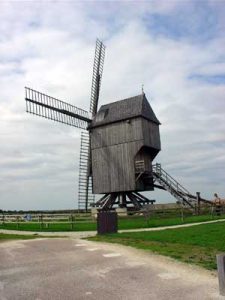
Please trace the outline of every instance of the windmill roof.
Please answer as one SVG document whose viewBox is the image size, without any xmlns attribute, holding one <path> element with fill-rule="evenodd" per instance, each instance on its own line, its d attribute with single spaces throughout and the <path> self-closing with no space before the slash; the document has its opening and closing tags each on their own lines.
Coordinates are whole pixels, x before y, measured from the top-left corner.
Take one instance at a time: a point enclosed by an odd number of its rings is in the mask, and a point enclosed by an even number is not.
<svg viewBox="0 0 225 300">
<path fill-rule="evenodd" d="M 128 98 L 101 106 L 99 110 L 93 120 L 90 127 L 95 127 L 124 120 L 127 120 L 136 117 L 142 117 L 151 121 L 159 125 L 160 123 L 152 109 L 144 93 L 140 95 Z"/>
</svg>

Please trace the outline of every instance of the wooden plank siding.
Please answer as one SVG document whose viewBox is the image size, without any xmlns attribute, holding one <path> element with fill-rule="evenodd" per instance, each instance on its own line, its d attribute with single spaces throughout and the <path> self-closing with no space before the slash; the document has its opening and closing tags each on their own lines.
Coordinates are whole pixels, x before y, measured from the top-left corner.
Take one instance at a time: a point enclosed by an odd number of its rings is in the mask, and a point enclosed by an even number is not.
<svg viewBox="0 0 225 300">
<path fill-rule="evenodd" d="M 143 135 L 142 120 L 140 117 L 133 119 L 119 122 L 110 124 L 100 127 L 98 127 L 91 131 L 91 148 L 94 149 L 107 146 L 120 144 L 123 143 L 141 140 L 143 140 Z"/>
<path fill-rule="evenodd" d="M 92 159 L 93 177 L 93 181 L 94 193 L 107 193 L 123 191 L 131 191 L 136 189 L 135 178 L 134 162 L 134 158 L 136 154 L 143 145 L 143 140 L 139 141 L 125 143 L 121 143 L 117 145 L 111 145 L 111 146 L 94 149 L 92 151 Z"/>
<path fill-rule="evenodd" d="M 144 141 L 145 145 L 152 148 L 159 150 L 158 152 L 159 152 L 161 148 L 160 135 L 159 130 L 159 126 L 156 124 L 145 119 L 142 119 L 142 126 Z"/>
<path fill-rule="evenodd" d="M 93 180 L 93 193 L 99 194 L 140 190 L 151 190 L 154 188 L 144 183 L 140 177 L 140 182 L 136 182 L 135 160 L 143 160 L 146 167 L 145 171 L 151 175 L 152 161 L 160 150 L 159 122 L 156 117 L 144 94 L 132 98 L 108 104 L 101 107 L 95 118 L 89 128 L 91 141 L 92 170 Z"/>
<path fill-rule="evenodd" d="M 135 158 L 140 149 L 144 146 L 153 147 L 160 147 L 160 140 L 155 141 L 155 139 L 159 139 L 159 131 L 158 126 L 154 123 L 146 120 L 139 117 L 140 118 L 131 119 L 130 122 L 123 121 L 95 128 L 91 132 L 92 165 L 93 175 L 93 185 L 94 193 L 98 194 L 125 191 L 133 191 L 137 189 L 137 186 L 135 180 Z M 151 163 L 153 154 L 150 156 L 145 154 L 144 157 L 148 171 L 151 172 Z M 155 151 L 159 151 L 160 148 L 156 148 Z M 149 149 L 149 153 L 153 153 Z"/>
</svg>

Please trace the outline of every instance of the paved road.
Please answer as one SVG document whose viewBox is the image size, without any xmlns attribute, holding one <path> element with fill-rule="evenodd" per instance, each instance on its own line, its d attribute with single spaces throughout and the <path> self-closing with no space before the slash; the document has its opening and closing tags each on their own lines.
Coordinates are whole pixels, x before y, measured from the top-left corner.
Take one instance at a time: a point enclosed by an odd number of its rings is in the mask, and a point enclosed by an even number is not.
<svg viewBox="0 0 225 300">
<path fill-rule="evenodd" d="M 42 239 L 22 241 L 13 241 L 0 243 L 0 300 L 7 300 L 62 300 L 72 299 L 111 300 L 144 300 L 149 299 L 153 300 L 170 299 L 194 300 L 225 299 L 218 295 L 217 279 L 215 274 L 168 259 L 124 246 L 86 241 L 78 239 L 64 239 Z"/>
</svg>

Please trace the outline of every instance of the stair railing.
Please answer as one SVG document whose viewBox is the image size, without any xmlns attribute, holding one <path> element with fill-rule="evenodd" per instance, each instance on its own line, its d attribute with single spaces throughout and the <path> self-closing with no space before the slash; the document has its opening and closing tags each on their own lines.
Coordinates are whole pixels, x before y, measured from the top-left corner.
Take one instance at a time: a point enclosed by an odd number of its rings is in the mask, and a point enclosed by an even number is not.
<svg viewBox="0 0 225 300">
<path fill-rule="evenodd" d="M 177 192 L 183 194 L 184 196 L 192 193 L 189 192 L 189 191 L 180 184 L 171 176 L 161 167 L 161 164 L 157 163 L 151 167 L 153 167 L 153 173 L 155 173 L 158 178 L 159 176 L 159 179 L 163 180 L 166 185 L 172 188 Z"/>
</svg>

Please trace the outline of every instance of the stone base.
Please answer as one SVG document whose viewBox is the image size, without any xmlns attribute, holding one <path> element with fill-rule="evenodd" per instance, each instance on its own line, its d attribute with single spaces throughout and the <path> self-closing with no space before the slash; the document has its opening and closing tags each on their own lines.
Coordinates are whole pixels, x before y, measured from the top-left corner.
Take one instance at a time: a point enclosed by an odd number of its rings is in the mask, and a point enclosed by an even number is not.
<svg viewBox="0 0 225 300">
<path fill-rule="evenodd" d="M 91 214 L 92 218 L 93 218 L 97 219 L 98 209 L 96 208 L 91 208 Z"/>
<path fill-rule="evenodd" d="M 117 207 L 115 210 L 118 216 L 122 217 L 126 217 L 127 215 L 127 208 L 123 208 Z"/>
</svg>

